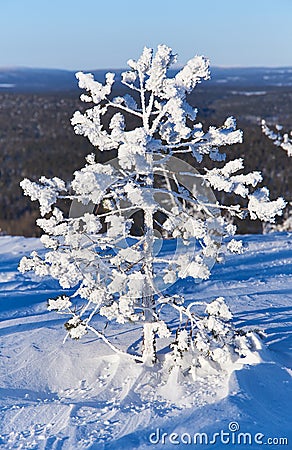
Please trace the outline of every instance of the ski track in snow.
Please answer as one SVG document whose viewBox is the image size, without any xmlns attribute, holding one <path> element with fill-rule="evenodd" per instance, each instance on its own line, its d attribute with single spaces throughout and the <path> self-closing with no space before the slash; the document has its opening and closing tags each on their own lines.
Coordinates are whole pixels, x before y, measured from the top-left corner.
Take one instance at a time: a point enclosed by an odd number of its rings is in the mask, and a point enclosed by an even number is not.
<svg viewBox="0 0 292 450">
<path fill-rule="evenodd" d="M 261 364 L 249 366 L 233 373 L 230 379 L 212 375 L 196 381 L 184 380 L 184 391 L 179 403 L 179 392 L 174 392 L 176 399 L 168 398 L 157 387 L 161 379 L 160 371 L 152 371 L 112 353 L 102 342 L 88 335 L 79 342 L 68 340 L 62 344 L 65 334 L 63 318 L 46 310 L 46 299 L 61 292 L 56 282 L 18 273 L 17 268 L 20 257 L 42 247 L 38 239 L 2 236 L 0 240 L 0 449 L 72 450 L 77 449 L 142 449 L 151 448 L 164 449 L 193 447 L 183 444 L 172 444 L 169 440 L 170 433 L 176 432 L 179 440 L 183 434 L 205 433 L 211 440 L 213 433 L 228 432 L 230 422 L 236 422 L 243 433 L 263 433 L 263 444 L 270 438 L 290 437 L 290 446 L 292 441 L 290 418 L 291 414 L 291 385 L 292 237 L 288 232 L 261 236 L 244 236 L 244 242 L 250 245 L 245 254 L 228 256 L 223 264 L 214 267 L 210 280 L 199 284 L 188 283 L 184 280 L 177 282 L 173 289 L 184 294 L 188 300 L 203 300 L 210 301 L 219 296 L 224 296 L 233 313 L 236 326 L 260 329 L 266 332 Z M 139 335 L 117 325 L 112 332 L 115 344 L 127 348 L 136 339 L 138 344 Z M 196 444 L 201 449 L 242 448 L 231 443 L 218 442 L 214 445 Z M 158 443 L 148 440 L 152 432 L 154 441 L 160 432 Z M 258 445 L 241 445 L 246 448 L 257 448 Z M 163 444 L 161 433 L 168 433 Z M 268 445 L 268 449 L 284 447 Z M 172 385 L 171 377 L 167 382 Z"/>
</svg>

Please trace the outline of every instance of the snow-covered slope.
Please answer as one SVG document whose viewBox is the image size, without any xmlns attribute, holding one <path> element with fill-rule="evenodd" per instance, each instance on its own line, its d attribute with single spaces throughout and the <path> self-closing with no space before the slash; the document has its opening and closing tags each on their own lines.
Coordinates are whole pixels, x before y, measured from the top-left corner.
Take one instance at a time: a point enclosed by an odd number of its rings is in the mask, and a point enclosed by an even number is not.
<svg viewBox="0 0 292 450">
<path fill-rule="evenodd" d="M 39 240 L 5 236 L 0 239 L 0 449 L 56 449 L 60 450 L 87 449 L 140 449 L 153 448 L 162 449 L 198 447 L 202 449 L 245 448 L 255 449 L 266 443 L 269 448 L 288 448 L 292 441 L 291 426 L 291 384 L 292 238 L 291 234 L 281 233 L 261 236 L 248 236 L 243 239 L 250 246 L 244 254 L 228 257 L 224 263 L 215 267 L 210 280 L 199 284 L 181 282 L 175 287 L 190 300 L 210 300 L 223 295 L 234 315 L 236 326 L 263 329 L 266 333 L 260 364 L 247 365 L 232 374 L 231 378 L 210 374 L 192 383 L 187 379 L 181 381 L 183 388 L 179 391 L 176 372 L 171 373 L 168 379 L 161 380 L 161 373 L 143 367 L 112 353 L 102 342 L 87 334 L 79 343 L 68 339 L 63 343 L 65 332 L 62 317 L 46 310 L 46 299 L 61 292 L 56 283 L 50 280 L 45 281 L 18 273 L 17 267 L 20 257 L 41 246 Z M 111 331 L 117 345 L 130 346 L 135 339 L 135 330 L 118 326 Z M 163 380 L 164 387 L 158 387 Z"/>
</svg>

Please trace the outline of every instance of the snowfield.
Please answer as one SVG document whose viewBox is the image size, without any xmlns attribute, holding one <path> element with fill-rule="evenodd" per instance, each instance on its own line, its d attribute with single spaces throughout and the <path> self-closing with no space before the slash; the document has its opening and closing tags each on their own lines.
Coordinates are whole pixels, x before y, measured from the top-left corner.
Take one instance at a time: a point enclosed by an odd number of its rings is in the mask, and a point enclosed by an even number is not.
<svg viewBox="0 0 292 450">
<path fill-rule="evenodd" d="M 0 449 L 17 449 L 69 450 L 78 449 L 147 449 L 195 448 L 206 449 L 245 448 L 256 449 L 265 444 L 268 448 L 291 448 L 292 437 L 291 420 L 291 385 L 292 235 L 287 232 L 265 235 L 253 235 L 242 238 L 249 247 L 244 254 L 228 256 L 223 264 L 215 266 L 209 280 L 196 285 L 190 279 L 178 281 L 174 288 L 184 294 L 187 300 L 204 300 L 209 302 L 220 296 L 224 297 L 233 314 L 236 326 L 262 330 L 266 333 L 261 351 L 243 366 L 238 364 L 232 374 L 208 372 L 197 377 L 195 383 L 187 374 L 179 376 L 175 369 L 166 377 L 157 369 L 153 370 L 113 352 L 93 335 L 86 334 L 79 342 L 68 339 L 63 342 L 66 335 L 63 317 L 47 310 L 46 300 L 63 292 L 52 279 L 40 280 L 35 276 L 20 274 L 17 269 L 20 258 L 41 247 L 39 239 L 4 236 L 0 238 L 0 418 Z M 129 348 L 132 353 L 137 353 L 139 341 L 135 341 L 135 326 L 116 325 L 110 329 L 110 337 L 117 347 Z M 175 317 L 169 317 L 168 324 L 175 324 Z M 166 349 L 161 348 L 159 354 L 162 360 Z"/>
</svg>

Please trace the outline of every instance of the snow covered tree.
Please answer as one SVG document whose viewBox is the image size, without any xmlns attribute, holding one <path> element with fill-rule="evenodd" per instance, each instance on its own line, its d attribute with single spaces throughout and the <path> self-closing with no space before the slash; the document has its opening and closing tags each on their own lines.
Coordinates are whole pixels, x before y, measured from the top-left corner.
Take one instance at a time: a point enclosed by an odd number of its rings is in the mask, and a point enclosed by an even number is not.
<svg viewBox="0 0 292 450">
<path fill-rule="evenodd" d="M 65 324 L 69 337 L 78 339 L 90 331 L 102 339 L 115 351 L 122 353 L 106 335 L 105 322 L 142 324 L 142 353 L 128 356 L 151 365 L 157 360 L 156 344 L 158 336 L 169 341 L 174 361 L 181 365 L 182 357 L 189 350 L 199 357 L 210 358 L 215 361 L 221 351 L 232 344 L 238 355 L 249 342 L 248 335 L 235 338 L 236 332 L 228 324 L 232 316 L 222 298 L 214 300 L 203 315 L 195 311 L 197 303 L 186 305 L 182 296 L 171 293 L 170 287 L 179 279 L 188 277 L 195 282 L 209 278 L 212 266 L 216 260 L 222 237 L 234 235 L 236 228 L 225 222 L 219 211 L 226 210 L 233 216 L 243 219 L 249 214 L 250 218 L 273 222 L 285 206 L 283 198 L 271 201 L 267 187 L 256 188 L 263 178 L 259 172 L 243 174 L 243 159 L 236 159 L 225 162 L 226 155 L 219 148 L 242 142 L 242 132 L 236 128 L 236 120 L 229 116 L 219 128 L 212 126 L 204 132 L 202 124 L 196 121 L 198 111 L 187 102 L 187 96 L 201 81 L 209 79 L 209 62 L 203 56 L 196 56 L 172 77 L 168 76 L 168 70 L 176 61 L 176 56 L 169 47 L 160 44 L 155 54 L 151 48 L 145 48 L 138 61 L 128 60 L 130 69 L 122 74 L 122 82 L 129 90 L 125 95 L 116 97 L 112 95 L 115 74 L 107 72 L 104 84 L 97 82 L 91 74 L 76 73 L 80 88 L 86 91 L 80 99 L 92 105 L 84 113 L 76 112 L 71 120 L 76 134 L 86 136 L 93 146 L 104 152 L 116 149 L 117 157 L 104 165 L 97 162 L 94 153 L 87 156 L 85 166 L 74 173 L 73 180 L 68 184 L 58 178 L 41 177 L 38 183 L 26 179 L 21 182 L 24 193 L 40 203 L 41 218 L 36 221 L 45 233 L 40 238 L 47 250 L 44 256 L 34 252 L 20 261 L 20 272 L 32 271 L 41 276 L 50 276 L 58 280 L 65 294 L 48 301 L 48 308 L 69 316 Z M 162 314 L 166 306 L 172 308 L 179 313 L 180 321 L 174 336 Z M 241 204 L 221 205 L 211 190 L 235 194 L 241 198 Z M 188 154 L 203 168 L 200 172 L 179 158 L 180 154 Z M 61 210 L 61 199 L 72 199 L 71 213 L 67 217 Z M 232 238 L 227 246 L 230 251 L 242 253 L 242 243 Z M 168 238 L 173 245 L 173 252 L 167 255 L 163 249 L 163 244 Z M 212 169 L 204 169 L 204 161 L 208 158 L 219 165 Z M 138 125 L 132 130 L 127 122 L 130 115 L 135 117 Z M 140 222 L 135 219 L 140 213 Z"/>
</svg>

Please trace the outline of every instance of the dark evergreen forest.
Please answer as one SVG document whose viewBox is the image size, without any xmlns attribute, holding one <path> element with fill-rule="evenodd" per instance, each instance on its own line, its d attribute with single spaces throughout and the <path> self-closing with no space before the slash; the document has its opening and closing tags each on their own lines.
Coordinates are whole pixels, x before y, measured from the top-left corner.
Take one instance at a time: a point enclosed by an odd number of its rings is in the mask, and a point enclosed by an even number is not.
<svg viewBox="0 0 292 450">
<path fill-rule="evenodd" d="M 84 164 L 84 156 L 96 150 L 97 159 L 102 162 L 115 157 L 115 152 L 102 153 L 92 147 L 86 139 L 75 135 L 69 121 L 75 110 L 83 110 L 89 106 L 80 103 L 78 91 L 74 90 L 63 93 L 59 92 L 19 93 L 0 92 L 0 227 L 3 234 L 37 236 L 41 233 L 34 221 L 38 216 L 38 204 L 23 196 L 18 183 L 25 177 L 36 180 L 43 175 L 48 177 L 57 176 L 65 180 L 71 179 L 73 172 Z M 281 195 L 288 200 L 292 199 L 292 187 L 291 162 L 284 151 L 276 147 L 261 133 L 260 122 L 263 117 L 269 125 L 281 123 L 287 131 L 292 129 L 292 86 L 258 86 L 221 83 L 205 83 L 197 87 L 188 99 L 190 103 L 198 107 L 198 120 L 202 122 L 205 130 L 211 125 L 220 126 L 229 115 L 237 118 L 238 126 L 244 133 L 244 143 L 227 149 L 228 160 L 243 156 L 247 170 L 261 170 L 264 177 L 264 184 L 270 188 L 271 198 Z M 241 233 L 261 232 L 261 226 L 257 223 L 250 223 L 239 228 Z M 128 127 L 135 127 L 134 123 L 130 121 Z M 210 168 L 210 163 L 206 161 L 206 165 Z M 116 90 L 115 95 L 122 94 Z M 107 126 L 107 116 L 104 124 Z"/>
</svg>

